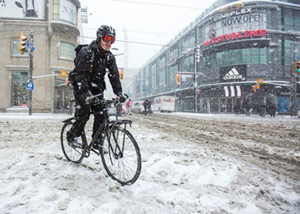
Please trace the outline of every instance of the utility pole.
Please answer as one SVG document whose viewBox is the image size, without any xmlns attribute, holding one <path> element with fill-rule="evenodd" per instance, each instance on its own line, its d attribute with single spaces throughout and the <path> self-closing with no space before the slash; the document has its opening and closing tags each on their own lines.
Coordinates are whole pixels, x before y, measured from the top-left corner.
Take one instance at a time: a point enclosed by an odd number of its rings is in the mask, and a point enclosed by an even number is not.
<svg viewBox="0 0 300 214">
<path fill-rule="evenodd" d="M 30 54 L 29 52 L 30 58 L 30 66 L 29 79 L 29 83 L 33 84 L 33 77 L 32 79 L 33 73 L 33 51 L 31 47 L 30 50 Z M 29 104 L 28 102 L 29 110 L 29 115 L 32 115 L 32 90 L 29 90 Z M 33 38 L 34 34 L 33 30 L 30 30 L 30 42 L 32 46 L 33 44 Z"/>
<path fill-rule="evenodd" d="M 295 65 L 294 60 L 294 43 L 291 43 L 290 51 L 291 51 L 290 57 L 291 65 L 291 74 L 290 72 L 291 77 L 290 98 L 290 112 L 291 116 L 292 116 L 296 115 L 296 111 L 297 111 L 296 107 L 297 91 L 297 86 L 296 75 L 294 65 Z"/>
<path fill-rule="evenodd" d="M 196 113 L 198 112 L 197 105 L 197 101 L 198 103 L 197 98 L 197 74 L 196 76 L 197 72 L 197 65 L 199 61 L 200 63 L 200 47 L 197 45 L 195 52 L 195 58 L 194 62 L 195 66 L 194 71 L 194 100 L 195 104 L 194 105 L 195 107 L 194 112 Z"/>
</svg>

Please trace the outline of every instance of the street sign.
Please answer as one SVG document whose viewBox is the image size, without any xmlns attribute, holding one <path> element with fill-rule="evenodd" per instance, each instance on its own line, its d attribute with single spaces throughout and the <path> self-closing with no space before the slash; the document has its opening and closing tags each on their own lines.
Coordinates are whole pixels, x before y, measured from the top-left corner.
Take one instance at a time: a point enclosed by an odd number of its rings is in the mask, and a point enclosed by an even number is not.
<svg viewBox="0 0 300 214">
<path fill-rule="evenodd" d="M 142 91 L 149 91 L 150 87 L 149 89 L 149 86 L 142 86 Z"/>
<path fill-rule="evenodd" d="M 28 41 L 27 40 L 27 45 L 33 52 L 35 50 L 34 46 Z"/>
<path fill-rule="evenodd" d="M 32 83 L 26 83 L 26 89 L 29 90 L 33 90 L 34 88 L 34 84 Z"/>
</svg>

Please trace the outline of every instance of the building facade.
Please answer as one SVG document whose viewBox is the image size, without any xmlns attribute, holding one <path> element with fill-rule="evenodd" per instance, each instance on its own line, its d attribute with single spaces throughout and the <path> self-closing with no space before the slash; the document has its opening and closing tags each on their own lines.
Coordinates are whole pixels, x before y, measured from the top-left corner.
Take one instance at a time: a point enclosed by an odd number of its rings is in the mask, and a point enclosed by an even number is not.
<svg viewBox="0 0 300 214">
<path fill-rule="evenodd" d="M 297 90 L 298 92 L 298 101 L 300 88 L 295 75 L 295 62 L 300 60 L 300 3 L 296 0 L 249 0 L 245 1 L 223 0 L 218 0 L 163 48 L 157 55 L 150 60 L 140 69 L 133 82 L 135 99 L 152 99 L 159 96 L 168 95 L 176 97 L 176 110 L 190 112 L 234 112 L 234 105 L 242 105 L 242 101 L 246 96 L 250 97 L 251 107 L 255 113 L 259 103 L 263 102 L 268 105 L 272 103 L 277 105 L 278 112 L 288 112 L 292 101 L 297 102 Z"/>
<path fill-rule="evenodd" d="M 78 42 L 80 19 L 80 11 L 79 13 L 80 3 L 78 0 L 38 0 L 32 1 L 20 0 L 18 1 L 2 1 L 0 4 L 0 48 L 1 52 L 0 67 L 0 75 L 1 95 L 0 111 L 6 112 L 12 109 L 16 109 L 28 111 L 28 96 L 29 92 L 27 84 L 29 80 L 30 70 L 30 52 L 29 48 L 22 54 L 18 51 L 20 34 L 22 33 L 34 47 L 33 56 L 32 76 L 33 80 L 32 101 L 32 112 L 58 112 L 67 111 L 69 107 L 68 98 L 72 93 L 65 86 L 65 78 L 60 76 L 61 70 L 70 71 L 74 68 L 73 60 L 75 55 L 74 49 Z"/>
</svg>

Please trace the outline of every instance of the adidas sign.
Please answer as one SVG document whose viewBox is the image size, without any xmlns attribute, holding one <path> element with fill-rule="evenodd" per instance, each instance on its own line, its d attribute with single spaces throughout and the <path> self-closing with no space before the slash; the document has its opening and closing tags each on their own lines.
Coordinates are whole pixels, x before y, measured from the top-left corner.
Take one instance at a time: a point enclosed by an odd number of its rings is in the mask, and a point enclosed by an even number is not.
<svg viewBox="0 0 300 214">
<path fill-rule="evenodd" d="M 223 78 L 223 80 L 244 80 L 245 78 L 240 74 L 239 73 L 236 68 L 232 68 Z"/>
</svg>

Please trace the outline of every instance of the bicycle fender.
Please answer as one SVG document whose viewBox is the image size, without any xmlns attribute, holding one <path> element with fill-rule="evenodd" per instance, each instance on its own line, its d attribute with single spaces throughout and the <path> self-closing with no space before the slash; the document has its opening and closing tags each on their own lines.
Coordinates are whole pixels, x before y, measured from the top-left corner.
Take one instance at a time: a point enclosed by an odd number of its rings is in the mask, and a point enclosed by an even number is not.
<svg viewBox="0 0 300 214">
<path fill-rule="evenodd" d="M 61 122 L 66 123 L 71 121 L 76 118 L 72 117 L 68 119 Z"/>
</svg>

